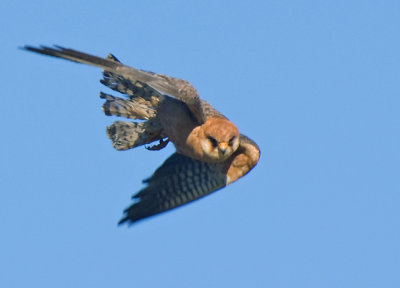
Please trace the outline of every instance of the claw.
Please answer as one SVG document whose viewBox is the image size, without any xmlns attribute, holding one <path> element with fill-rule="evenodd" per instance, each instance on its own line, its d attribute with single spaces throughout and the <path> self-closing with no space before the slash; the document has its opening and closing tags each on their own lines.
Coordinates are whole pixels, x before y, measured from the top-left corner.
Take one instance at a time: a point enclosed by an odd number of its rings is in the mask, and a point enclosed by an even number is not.
<svg viewBox="0 0 400 288">
<path fill-rule="evenodd" d="M 162 149 L 169 143 L 169 139 L 167 138 L 163 139 L 159 139 L 158 142 L 159 140 L 158 144 L 151 145 L 147 146 L 145 146 L 146 149 L 152 151 L 157 151 Z"/>
</svg>

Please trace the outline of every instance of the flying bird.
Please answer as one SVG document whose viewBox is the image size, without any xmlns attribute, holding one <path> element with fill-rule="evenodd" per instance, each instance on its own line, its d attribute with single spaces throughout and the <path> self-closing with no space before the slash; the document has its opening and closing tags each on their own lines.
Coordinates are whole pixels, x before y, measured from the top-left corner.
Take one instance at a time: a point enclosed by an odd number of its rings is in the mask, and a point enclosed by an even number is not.
<svg viewBox="0 0 400 288">
<path fill-rule="evenodd" d="M 111 139 L 113 147 L 118 150 L 126 150 L 144 145 L 148 150 L 160 150 L 171 142 L 177 150 L 155 171 L 151 177 L 143 181 L 147 185 L 133 196 L 134 203 L 126 209 L 120 223 L 132 223 L 177 207 L 198 199 L 226 186 L 248 173 L 258 162 L 260 151 L 257 145 L 247 137 L 239 132 L 236 126 L 208 103 L 200 98 L 195 88 L 188 81 L 134 68 L 122 64 L 114 55 L 110 54 L 105 58 L 98 57 L 75 50 L 58 46 L 50 47 L 43 46 L 37 47 L 26 45 L 23 49 L 37 53 L 95 66 L 103 69 L 103 77 L 99 82 L 124 96 L 118 97 L 100 91 L 100 97 L 105 100 L 102 109 L 106 115 L 124 117 L 134 121 L 116 121 L 106 129 L 107 136 Z"/>
</svg>

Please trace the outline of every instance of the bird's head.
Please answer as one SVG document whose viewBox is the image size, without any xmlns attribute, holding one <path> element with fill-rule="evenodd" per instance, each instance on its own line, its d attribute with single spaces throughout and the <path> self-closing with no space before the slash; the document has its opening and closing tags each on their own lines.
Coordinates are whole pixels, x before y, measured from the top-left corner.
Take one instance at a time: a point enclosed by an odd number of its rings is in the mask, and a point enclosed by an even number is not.
<svg viewBox="0 0 400 288">
<path fill-rule="evenodd" d="M 227 119 L 214 117 L 208 119 L 202 126 L 203 134 L 200 140 L 201 148 L 206 157 L 215 162 L 223 161 L 227 159 L 236 151 L 239 146 L 239 140 L 240 136 L 238 130 L 234 124 Z"/>
</svg>

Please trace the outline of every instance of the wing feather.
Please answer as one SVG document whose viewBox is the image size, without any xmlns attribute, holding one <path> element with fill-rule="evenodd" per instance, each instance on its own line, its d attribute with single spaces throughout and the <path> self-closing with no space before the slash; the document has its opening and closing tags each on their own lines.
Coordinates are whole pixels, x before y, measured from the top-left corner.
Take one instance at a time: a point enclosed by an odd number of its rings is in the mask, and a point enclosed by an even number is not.
<svg viewBox="0 0 400 288">
<path fill-rule="evenodd" d="M 143 181 L 148 185 L 132 197 L 136 201 L 124 211 L 125 215 L 120 221 L 119 225 L 126 222 L 130 224 L 142 219 L 153 216 L 186 204 L 203 197 L 224 187 L 240 178 L 246 174 L 257 164 L 260 153 L 257 145 L 252 140 L 241 134 L 241 144 L 238 150 L 230 159 L 225 162 L 215 163 L 208 163 L 193 159 L 183 155 L 176 153 L 169 157 L 153 174 L 150 178 Z"/>
<path fill-rule="evenodd" d="M 167 211 L 198 199 L 211 193 L 225 186 L 227 177 L 224 172 L 224 165 L 220 163 L 207 163 L 199 161 L 177 153 L 174 153 L 158 168 L 150 178 L 144 181 L 148 185 L 132 197 L 136 202 L 125 210 L 125 216 L 120 220 L 120 224 L 126 222 L 132 223 L 142 219 Z"/>
<path fill-rule="evenodd" d="M 252 140 L 241 134 L 239 148 L 227 161 L 216 163 L 208 163 L 199 161 L 177 153 L 169 157 L 153 174 L 150 178 L 144 181 L 146 186 L 132 197 L 135 202 L 124 211 L 125 215 L 119 223 L 133 223 L 140 220 L 175 208 L 196 200 L 222 188 L 247 174 L 258 162 L 260 154 L 258 146 Z M 41 54 L 61 58 L 102 68 L 104 76 L 102 83 L 114 90 L 118 91 L 131 97 L 130 102 L 134 98 L 142 98 L 140 103 L 136 101 L 134 105 L 123 99 L 102 93 L 101 96 L 107 101 L 103 107 L 107 115 L 131 116 L 136 119 L 150 119 L 153 112 L 150 108 L 154 108 L 159 98 L 164 96 L 160 92 L 172 97 L 185 103 L 196 119 L 201 123 L 208 117 L 223 116 L 210 105 L 204 101 L 200 99 L 194 87 L 187 81 L 129 67 L 122 64 L 111 54 L 105 58 L 90 55 L 79 51 L 58 46 L 50 47 L 42 46 L 38 48 L 24 45 L 23 49 Z M 136 145 L 135 139 L 127 139 L 126 145 Z M 112 128 L 109 128 L 109 136 L 113 134 Z M 138 129 L 142 127 L 132 127 L 132 129 Z"/>
<path fill-rule="evenodd" d="M 200 123 L 204 122 L 205 118 L 203 114 L 201 100 L 195 88 L 188 82 L 184 80 L 146 71 L 136 69 L 125 65 L 119 62 L 118 59 L 111 55 L 106 58 L 103 58 L 75 50 L 54 45 L 54 47 L 41 46 L 38 48 L 32 46 L 26 45 L 21 49 L 41 54 L 69 60 L 74 62 L 86 64 L 98 67 L 110 73 L 121 76 L 126 80 L 132 81 L 134 86 L 138 82 L 145 84 L 158 91 L 164 93 L 185 103 Z M 106 72 L 104 76 L 108 76 Z"/>
</svg>

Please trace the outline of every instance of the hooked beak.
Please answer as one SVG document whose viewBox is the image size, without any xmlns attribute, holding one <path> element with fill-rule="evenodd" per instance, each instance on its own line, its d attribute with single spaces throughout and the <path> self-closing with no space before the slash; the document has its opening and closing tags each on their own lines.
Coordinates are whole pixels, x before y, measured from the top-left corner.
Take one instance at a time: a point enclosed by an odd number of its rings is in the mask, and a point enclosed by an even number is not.
<svg viewBox="0 0 400 288">
<path fill-rule="evenodd" d="M 228 143 L 224 142 L 222 142 L 218 144 L 219 151 L 223 154 L 225 154 L 226 151 L 228 147 Z"/>
</svg>

